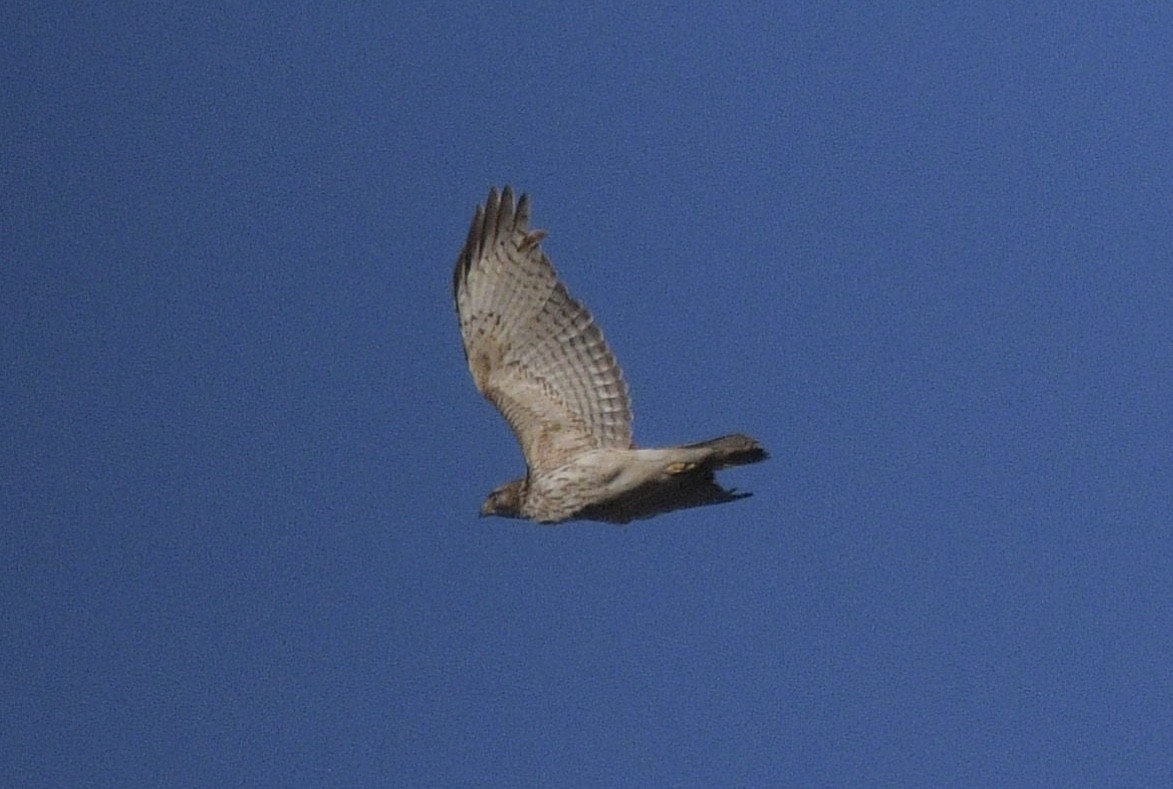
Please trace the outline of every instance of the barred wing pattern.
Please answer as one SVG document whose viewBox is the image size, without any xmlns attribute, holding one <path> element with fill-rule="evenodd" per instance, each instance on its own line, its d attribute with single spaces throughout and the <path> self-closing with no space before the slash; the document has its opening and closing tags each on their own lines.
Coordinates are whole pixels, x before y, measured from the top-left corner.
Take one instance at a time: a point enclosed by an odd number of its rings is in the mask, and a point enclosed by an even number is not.
<svg viewBox="0 0 1173 789">
<path fill-rule="evenodd" d="M 478 206 L 454 271 L 453 288 L 466 357 L 477 388 L 502 413 L 519 441 L 531 472 L 552 471 L 591 448 L 632 448 L 631 412 L 627 388 L 619 367 L 588 311 L 568 294 L 539 244 L 546 233 L 530 229 L 530 201 L 524 193 L 515 207 L 512 191 L 507 186 L 501 194 L 492 189 L 484 207 Z"/>
</svg>

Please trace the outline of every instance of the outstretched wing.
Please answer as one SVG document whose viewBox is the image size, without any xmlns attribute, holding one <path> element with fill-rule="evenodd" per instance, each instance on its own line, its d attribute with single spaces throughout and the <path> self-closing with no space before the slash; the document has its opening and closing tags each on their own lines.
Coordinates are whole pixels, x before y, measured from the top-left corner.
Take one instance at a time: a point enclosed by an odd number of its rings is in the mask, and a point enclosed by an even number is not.
<svg viewBox="0 0 1173 789">
<path fill-rule="evenodd" d="M 539 245 L 546 233 L 530 230 L 530 202 L 523 194 L 515 209 L 512 191 L 506 186 L 502 194 L 492 189 L 484 207 L 478 206 L 454 272 L 453 291 L 467 360 L 477 389 L 498 408 L 510 425 L 532 471 L 553 470 L 584 451 L 596 448 L 632 446 L 630 406 L 627 389 L 620 369 L 588 311 L 568 294 Z"/>
</svg>

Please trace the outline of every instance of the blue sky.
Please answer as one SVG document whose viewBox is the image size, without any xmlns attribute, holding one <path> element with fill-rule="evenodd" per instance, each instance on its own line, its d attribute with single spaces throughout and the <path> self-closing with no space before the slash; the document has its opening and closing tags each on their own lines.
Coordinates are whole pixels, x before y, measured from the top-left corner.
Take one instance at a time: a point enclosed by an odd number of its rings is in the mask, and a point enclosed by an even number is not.
<svg viewBox="0 0 1173 789">
<path fill-rule="evenodd" d="M 284 4 L 7 9 L 3 14 L 2 169 L 0 579 L 5 670 L 0 700 L 0 784 L 15 786 L 693 785 L 698 786 L 1153 786 L 1173 782 L 1173 102 L 1173 15 L 1165 7 L 973 4 L 724 6 L 369 4 L 338 11 Z M 523 470 L 513 437 L 467 376 L 450 298 L 450 272 L 475 205 L 501 183 L 530 193 L 549 255 L 604 329 L 631 386 L 640 444 L 674 444 L 744 430 L 772 450 L 771 461 L 724 475 L 753 498 L 619 528 L 590 523 L 551 528 L 475 516 L 485 493 Z"/>
</svg>

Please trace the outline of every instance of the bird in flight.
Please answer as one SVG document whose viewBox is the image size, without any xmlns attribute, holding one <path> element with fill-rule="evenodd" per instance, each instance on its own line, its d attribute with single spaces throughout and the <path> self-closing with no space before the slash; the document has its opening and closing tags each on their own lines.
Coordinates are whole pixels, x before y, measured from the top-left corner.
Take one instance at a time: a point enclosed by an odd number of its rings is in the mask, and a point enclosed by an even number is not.
<svg viewBox="0 0 1173 789">
<path fill-rule="evenodd" d="M 481 514 L 528 519 L 547 525 L 579 519 L 621 524 L 680 509 L 730 502 L 751 495 L 722 487 L 714 480 L 717 469 L 765 461 L 767 454 L 757 441 L 739 433 L 693 444 L 661 448 L 635 448 L 632 436 L 632 414 L 623 374 L 589 312 L 568 293 L 540 245 L 547 232 L 530 228 L 531 206 L 526 194 L 515 204 L 511 188 L 492 189 L 485 204 L 477 208 L 453 273 L 453 293 L 466 357 L 476 388 L 501 412 L 520 444 L 528 467 L 525 476 L 493 489 L 481 508 Z"/>
</svg>

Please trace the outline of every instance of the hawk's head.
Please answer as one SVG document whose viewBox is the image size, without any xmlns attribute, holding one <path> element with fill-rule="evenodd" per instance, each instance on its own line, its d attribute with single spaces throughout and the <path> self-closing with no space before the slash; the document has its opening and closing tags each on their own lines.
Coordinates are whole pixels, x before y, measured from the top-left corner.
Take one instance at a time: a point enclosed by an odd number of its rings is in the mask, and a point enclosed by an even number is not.
<svg viewBox="0 0 1173 789">
<path fill-rule="evenodd" d="M 519 518 L 523 517 L 520 511 L 524 479 L 517 479 L 499 487 L 492 491 L 480 509 L 480 516 L 495 515 L 505 517 Z"/>
</svg>

